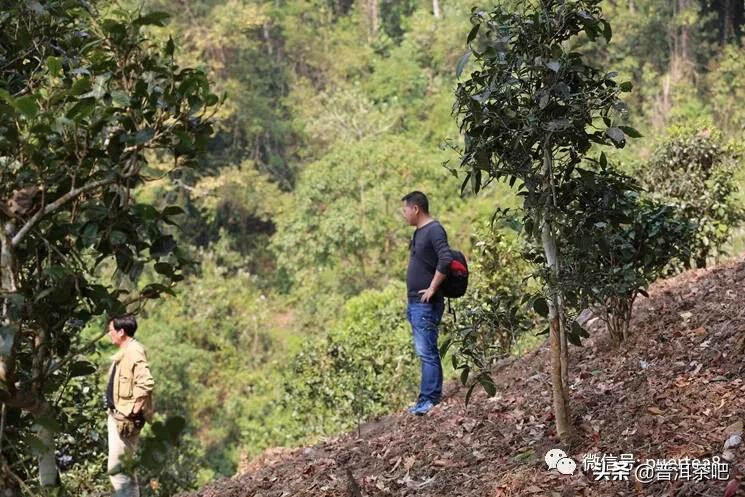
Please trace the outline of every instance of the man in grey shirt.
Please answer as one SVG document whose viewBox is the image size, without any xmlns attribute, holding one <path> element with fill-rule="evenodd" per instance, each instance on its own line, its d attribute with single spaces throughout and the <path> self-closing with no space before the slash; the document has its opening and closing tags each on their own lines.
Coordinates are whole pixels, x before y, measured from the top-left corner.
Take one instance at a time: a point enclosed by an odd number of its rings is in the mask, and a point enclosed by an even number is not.
<svg viewBox="0 0 745 497">
<path fill-rule="evenodd" d="M 452 257 L 445 230 L 439 222 L 433 219 L 429 213 L 428 199 L 422 192 L 414 191 L 402 197 L 402 213 L 409 225 L 416 227 L 410 245 L 410 253 L 407 274 L 407 318 L 412 327 L 414 347 L 421 364 L 421 376 L 420 391 L 417 401 L 408 411 L 414 414 L 421 415 L 428 413 L 441 399 L 443 378 L 441 361 L 437 344 L 438 328 L 444 309 L 444 299 L 439 290 L 441 285 L 447 276 Z"/>
</svg>

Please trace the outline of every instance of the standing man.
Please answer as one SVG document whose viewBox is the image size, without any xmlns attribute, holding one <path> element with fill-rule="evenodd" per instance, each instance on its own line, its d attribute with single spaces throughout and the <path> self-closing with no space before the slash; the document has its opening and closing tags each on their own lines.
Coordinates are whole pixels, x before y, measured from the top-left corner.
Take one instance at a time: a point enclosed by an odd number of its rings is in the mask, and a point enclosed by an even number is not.
<svg viewBox="0 0 745 497">
<path fill-rule="evenodd" d="M 438 290 L 447 276 L 452 257 L 445 231 L 441 224 L 430 216 L 427 196 L 423 192 L 415 191 L 403 196 L 402 215 L 410 225 L 416 227 L 410 245 L 410 255 L 407 273 L 407 318 L 412 327 L 414 347 L 421 364 L 421 375 L 420 392 L 416 403 L 409 408 L 409 412 L 418 415 L 426 414 L 441 400 L 443 379 L 442 366 L 437 343 L 438 327 L 444 311 L 444 298 Z"/>
<path fill-rule="evenodd" d="M 115 497 L 140 497 L 136 475 L 129 476 L 121 472 L 121 468 L 116 468 L 121 464 L 123 455 L 132 455 L 136 448 L 140 430 L 146 421 L 152 419 L 152 393 L 154 385 L 143 345 L 133 338 L 138 326 L 134 315 L 128 314 L 108 320 L 108 334 L 111 340 L 119 349 L 113 357 L 106 394 L 106 401 L 108 413 L 108 470 Z"/>
</svg>

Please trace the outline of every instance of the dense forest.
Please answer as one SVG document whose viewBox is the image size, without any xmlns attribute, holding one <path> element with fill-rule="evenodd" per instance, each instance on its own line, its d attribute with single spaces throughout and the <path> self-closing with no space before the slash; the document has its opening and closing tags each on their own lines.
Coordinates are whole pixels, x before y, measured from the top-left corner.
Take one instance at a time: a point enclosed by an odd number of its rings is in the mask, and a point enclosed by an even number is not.
<svg viewBox="0 0 745 497">
<path fill-rule="evenodd" d="M 175 92 L 170 97 L 198 108 L 201 114 L 165 116 L 159 123 L 180 122 L 133 136 L 114 154 L 123 161 L 128 146 L 144 145 L 141 180 L 126 186 L 140 210 L 132 214 L 105 193 L 98 219 L 89 211 L 86 224 L 75 229 L 76 210 L 43 225 L 68 227 L 81 242 L 60 260 L 99 258 L 81 291 L 65 262 L 50 262 L 60 238 L 33 230 L 22 254 L 28 277 L 16 285 L 48 280 L 51 289 L 32 300 L 48 326 L 71 334 L 64 346 L 51 339 L 60 357 L 75 356 L 51 368 L 48 401 L 41 416 L 13 401 L 2 362 L 1 479 L 24 495 L 38 495 L 38 472 L 44 445 L 53 438 L 61 481 L 71 496 L 107 493 L 105 415 L 101 402 L 112 347 L 100 339 L 106 312 L 114 311 L 120 295 L 138 289 L 139 339 L 146 345 L 156 383 L 157 424 L 144 429 L 151 460 L 140 473 L 146 495 L 170 495 L 234 473 L 238 465 L 270 447 L 298 445 L 359 426 L 364 421 L 406 406 L 416 394 L 418 368 L 405 315 L 405 276 L 410 229 L 400 215 L 401 197 L 413 189 L 427 192 L 434 216 L 447 227 L 449 241 L 467 255 L 473 272 L 468 295 L 453 304 L 459 319 L 445 318 L 443 341 L 447 340 L 446 375 L 490 392 L 489 367 L 510 354 L 519 354 L 543 340 L 552 303 L 544 298 L 543 256 L 532 241 L 523 195 L 512 175 L 480 175 L 479 159 L 467 160 L 475 129 L 465 125 L 477 88 L 490 62 L 471 45 L 486 42 L 474 28 L 495 5 L 449 0 L 169 0 L 76 2 L 0 0 L 0 157 L 4 219 L 24 219 L 25 211 L 8 212 L 19 188 L 39 182 L 69 187 L 40 156 L 53 149 L 59 162 L 83 156 L 78 142 L 58 154 L 66 142 L 36 138 L 28 163 L 15 159 L 14 146 L 29 134 L 49 133 L 98 112 L 88 100 L 117 112 L 117 92 L 104 92 L 105 80 L 93 79 L 77 93 L 72 75 L 95 74 L 98 54 L 85 71 L 71 72 L 78 60 L 50 50 L 40 62 L 20 63 L 39 47 L 28 41 L 36 32 L 43 42 L 65 38 L 58 46 L 84 51 L 87 38 L 118 40 L 109 50 L 113 64 L 131 57 Z M 604 20 L 565 42 L 567 52 L 576 53 L 613 83 L 616 114 L 598 119 L 606 135 L 583 150 L 601 172 L 593 188 L 617 186 L 613 214 L 577 224 L 571 214 L 593 210 L 597 192 L 583 181 L 571 182 L 573 199 L 555 219 L 561 240 L 607 239 L 630 261 L 590 292 L 566 276 L 566 305 L 577 313 L 594 302 L 606 302 L 608 329 L 622 343 L 634 299 L 655 279 L 692 267 L 704 267 L 744 248 L 740 158 L 745 119 L 744 2 L 734 0 L 605 0 L 599 4 Z M 575 274 L 594 274 L 585 245 L 567 243 L 561 247 Z M 80 102 L 62 118 L 54 115 L 52 88 L 67 82 Z M 151 260 L 122 259 L 115 237 L 150 246 Z M 4 306 L 0 356 L 14 348 L 10 312 Z M 18 371 L 35 368 L 38 345 L 17 353 Z M 95 298 L 104 303 L 84 315 L 67 300 Z M 135 69 L 121 81 L 125 88 L 154 84 Z M 164 111 L 144 97 L 135 121 Z M 158 148 L 171 132 L 182 147 L 174 157 Z M 18 124 L 42 114 L 50 112 L 49 129 Z M 26 99 L 20 86 L 29 79 L 40 103 Z M 85 20 L 54 23 L 61 10 Z M 579 344 L 585 331 L 571 328 L 570 343 Z M 114 277 L 116 285 L 103 290 L 94 281 Z M 504 1 L 501 7 L 518 11 L 522 2 Z M 3 280 L 4 300 L 15 293 Z M 36 79 L 37 64 L 50 74 Z M 194 72 L 174 72 L 171 63 Z"/>
</svg>

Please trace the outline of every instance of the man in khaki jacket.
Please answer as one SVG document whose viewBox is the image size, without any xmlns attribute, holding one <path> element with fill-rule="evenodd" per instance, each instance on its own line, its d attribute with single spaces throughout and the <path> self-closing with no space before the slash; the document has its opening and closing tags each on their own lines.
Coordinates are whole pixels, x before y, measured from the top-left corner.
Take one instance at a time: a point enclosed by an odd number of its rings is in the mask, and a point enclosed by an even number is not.
<svg viewBox="0 0 745 497">
<path fill-rule="evenodd" d="M 152 420 L 152 395 L 154 384 L 143 345 L 133 338 L 138 325 L 134 316 L 128 314 L 110 319 L 108 323 L 108 334 L 111 340 L 120 350 L 113 356 L 106 393 L 106 401 L 108 413 L 108 469 L 115 497 L 139 497 L 139 490 L 135 474 L 131 476 L 119 472 L 117 467 L 125 454 L 132 455 L 137 446 L 139 431 L 145 420 Z"/>
</svg>

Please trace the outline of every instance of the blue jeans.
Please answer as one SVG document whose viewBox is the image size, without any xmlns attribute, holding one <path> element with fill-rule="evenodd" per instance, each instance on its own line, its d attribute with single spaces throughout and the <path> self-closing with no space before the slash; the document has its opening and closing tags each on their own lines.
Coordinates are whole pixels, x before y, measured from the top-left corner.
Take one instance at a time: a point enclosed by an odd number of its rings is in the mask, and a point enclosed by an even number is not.
<svg viewBox="0 0 745 497">
<path fill-rule="evenodd" d="M 430 303 L 423 303 L 410 299 L 407 308 L 407 319 L 412 326 L 414 349 L 420 360 L 421 370 L 421 381 L 418 402 L 429 400 L 435 403 L 440 401 L 442 394 L 443 377 L 441 361 L 437 344 L 438 334 L 438 327 L 444 311 L 444 302 Z"/>
</svg>

